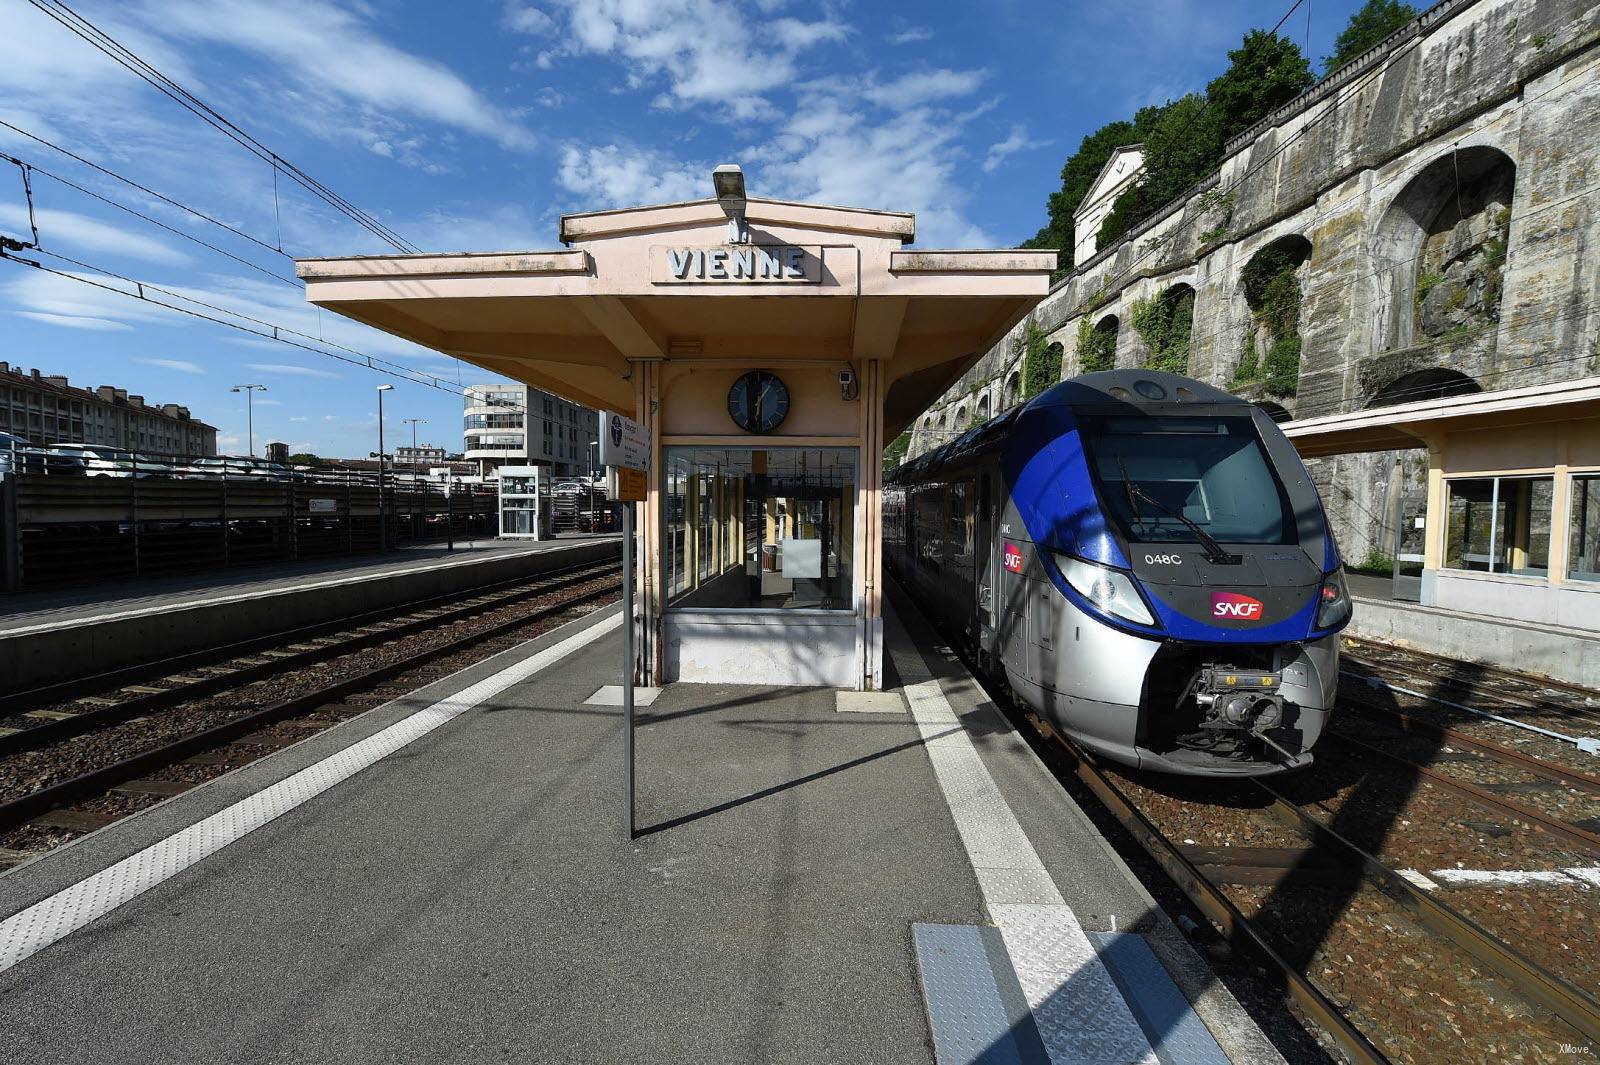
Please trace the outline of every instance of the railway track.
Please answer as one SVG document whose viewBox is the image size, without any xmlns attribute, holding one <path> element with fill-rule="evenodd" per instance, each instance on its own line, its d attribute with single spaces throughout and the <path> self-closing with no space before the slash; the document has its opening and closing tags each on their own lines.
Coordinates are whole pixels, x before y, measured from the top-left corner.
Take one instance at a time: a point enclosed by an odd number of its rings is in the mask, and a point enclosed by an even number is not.
<svg viewBox="0 0 1600 1065">
<path fill-rule="evenodd" d="M 607 562 L 577 566 L 404 608 L 170 660 L 143 668 L 134 684 L 122 670 L 98 690 L 91 679 L 8 698 L 0 742 L 0 868 L 29 858 L 84 832 L 103 826 L 500 651 L 617 596 L 620 566 Z"/>
<path fill-rule="evenodd" d="M 1574 1047 L 1600 1046 L 1600 932 L 1600 777 L 1575 764 L 1588 757 L 1540 737 L 1349 679 L 1314 767 L 1286 777 L 1200 785 L 1101 766 L 1045 721 L 989 684 L 994 700 L 1030 725 L 1048 761 L 1085 788 L 1223 938 L 1218 949 L 1247 952 L 1266 966 L 1272 986 L 1352 1061 L 1571 1061 Z M 1543 722 L 1554 716 L 1539 694 L 1551 689 L 1563 696 L 1555 715 L 1584 710 L 1596 693 L 1489 670 L 1482 686 L 1465 685 L 1443 660 L 1423 666 L 1396 658 L 1390 677 L 1421 683 L 1450 678 L 1439 690 L 1449 702 L 1477 702 Z M 1384 676 L 1389 663 L 1373 657 L 1359 660 L 1375 676 Z"/>
</svg>

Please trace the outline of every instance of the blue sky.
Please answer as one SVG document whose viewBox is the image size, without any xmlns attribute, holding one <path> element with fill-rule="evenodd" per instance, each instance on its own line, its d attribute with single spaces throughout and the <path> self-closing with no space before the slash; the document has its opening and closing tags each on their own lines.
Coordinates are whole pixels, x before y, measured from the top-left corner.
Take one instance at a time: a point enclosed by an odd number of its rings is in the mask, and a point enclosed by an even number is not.
<svg viewBox="0 0 1600 1065">
<path fill-rule="evenodd" d="M 708 196 L 710 167 L 728 160 L 744 165 L 752 194 L 917 212 L 920 246 L 1010 246 L 1036 231 L 1063 161 L 1086 132 L 1146 105 L 1204 87 L 1248 28 L 1275 24 L 1290 1 L 1158 0 L 1124 3 L 874 3 L 688 0 L 550 0 L 451 4 L 301 0 L 130 0 L 74 5 L 97 25 L 278 152 L 427 251 L 553 248 L 561 212 Z M 228 386 L 248 381 L 269 386 L 255 408 L 256 438 L 332 456 L 364 455 L 375 446 L 375 385 L 386 379 L 367 370 L 0 261 L 0 359 L 69 376 L 76 385 L 115 383 L 157 402 L 180 402 L 220 428 L 224 450 L 244 450 L 244 407 Z M 21 0 L 0 0 L 0 117 L 299 257 L 385 251 L 381 242 L 280 177 L 275 210 L 272 170 Z M 42 248 L 456 382 L 489 379 L 482 371 L 309 308 L 300 290 L 34 174 Z M 293 276 L 289 261 L 92 172 L 32 140 L 0 127 L 0 149 L 277 273 Z M 390 433 L 407 417 L 427 418 L 419 436 L 456 450 L 461 444 L 459 397 L 402 381 L 385 404 Z M 1358 0 L 1315 0 L 1307 50 L 1317 65 Z M 20 172 L 0 162 L 0 233 L 28 239 Z M 1300 41 L 1307 35 L 1304 6 L 1284 29 Z M 40 261 L 76 275 L 89 272 L 45 255 Z"/>
</svg>

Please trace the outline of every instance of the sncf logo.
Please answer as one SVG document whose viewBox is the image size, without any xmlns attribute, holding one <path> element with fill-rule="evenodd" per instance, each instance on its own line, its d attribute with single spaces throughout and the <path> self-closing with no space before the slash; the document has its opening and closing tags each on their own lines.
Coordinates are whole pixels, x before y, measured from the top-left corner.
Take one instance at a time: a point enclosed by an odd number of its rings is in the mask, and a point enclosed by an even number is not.
<svg viewBox="0 0 1600 1065">
<path fill-rule="evenodd" d="M 1261 620 L 1264 610 L 1264 604 L 1256 599 L 1242 594 L 1227 592 L 1212 592 L 1211 599 L 1213 617 L 1219 619 L 1242 620 Z"/>
<path fill-rule="evenodd" d="M 1020 549 L 1016 544 L 1006 541 L 1003 550 L 1003 566 L 1008 571 L 1016 573 L 1022 572 L 1024 563 L 1023 556 Z"/>
</svg>

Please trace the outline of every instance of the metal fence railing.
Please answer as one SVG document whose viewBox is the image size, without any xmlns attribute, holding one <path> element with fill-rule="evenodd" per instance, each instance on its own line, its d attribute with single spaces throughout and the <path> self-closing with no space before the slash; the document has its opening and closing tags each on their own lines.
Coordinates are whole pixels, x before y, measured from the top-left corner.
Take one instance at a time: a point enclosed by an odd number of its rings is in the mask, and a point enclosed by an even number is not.
<svg viewBox="0 0 1600 1065">
<path fill-rule="evenodd" d="M 405 472 L 377 472 L 329 467 L 291 467 L 258 459 L 225 457 L 182 458 L 78 446 L 0 449 L 0 590 L 15 591 L 76 582 L 361 553 L 417 542 L 496 535 L 497 496 L 493 485 L 453 483 Z"/>
</svg>

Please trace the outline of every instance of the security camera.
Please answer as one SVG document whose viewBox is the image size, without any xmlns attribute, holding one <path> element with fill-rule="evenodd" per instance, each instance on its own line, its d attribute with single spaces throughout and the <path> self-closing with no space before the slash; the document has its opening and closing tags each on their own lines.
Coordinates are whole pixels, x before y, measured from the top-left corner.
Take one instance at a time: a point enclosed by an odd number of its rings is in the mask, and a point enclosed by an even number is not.
<svg viewBox="0 0 1600 1065">
<path fill-rule="evenodd" d="M 858 391 L 857 381 L 853 369 L 846 367 L 839 371 L 839 381 L 842 399 L 850 402 L 856 398 Z"/>
</svg>

